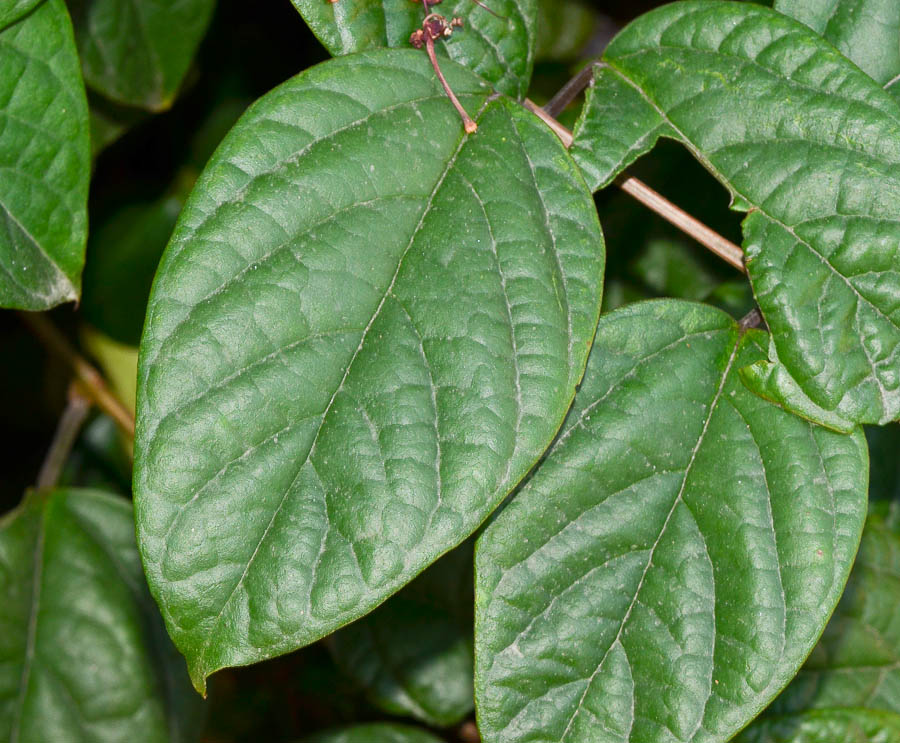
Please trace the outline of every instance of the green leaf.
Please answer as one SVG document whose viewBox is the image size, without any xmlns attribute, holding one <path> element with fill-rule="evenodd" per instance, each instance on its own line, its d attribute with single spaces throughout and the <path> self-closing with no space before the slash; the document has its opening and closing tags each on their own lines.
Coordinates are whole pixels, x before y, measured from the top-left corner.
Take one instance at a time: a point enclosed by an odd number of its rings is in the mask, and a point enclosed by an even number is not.
<svg viewBox="0 0 900 743">
<path fill-rule="evenodd" d="M 155 111 L 164 110 L 171 106 L 212 16 L 216 0 L 69 0 L 85 80 L 92 89 L 119 103 Z"/>
<path fill-rule="evenodd" d="M 403 725 L 380 723 L 361 725 L 333 730 L 318 734 L 306 739 L 304 743 L 442 743 L 439 739 L 428 733 L 419 729 Z"/>
<path fill-rule="evenodd" d="M 811 712 L 758 722 L 734 739 L 736 743 L 837 743 L 900 743 L 900 715 L 864 709 L 831 709 Z"/>
<path fill-rule="evenodd" d="M 768 9 L 747 2 L 676 2 L 643 16 L 621 33 L 608 48 L 576 133 L 575 155 L 595 187 L 604 184 L 664 135 L 682 141 L 731 192 L 735 209 L 751 212 L 744 223 L 747 266 L 758 303 L 772 332 L 775 354 L 768 357 L 794 384 L 778 384 L 779 402 L 806 416 L 823 409 L 818 421 L 846 429 L 856 423 L 885 423 L 900 416 L 900 273 L 896 270 L 900 229 L 900 108 L 881 88 L 806 26 Z M 772 394 L 771 374 L 759 372 L 746 378 L 761 393 Z"/>
<path fill-rule="evenodd" d="M 334 634 L 330 647 L 340 668 L 366 690 L 370 700 L 390 714 L 410 716 L 436 727 L 447 727 L 461 722 L 473 709 L 472 604 L 472 548 L 467 542 L 440 560 L 399 593 L 373 612 Z"/>
<path fill-rule="evenodd" d="M 0 306 L 30 310 L 42 310 L 79 298 L 87 228 L 86 208 L 90 170 L 90 144 L 87 105 L 70 22 L 63 0 L 48 0 L 22 20 L 0 32 L 0 160 L 5 174 L 0 179 Z"/>
<path fill-rule="evenodd" d="M 455 30 L 452 37 L 441 41 L 436 46 L 439 53 L 471 69 L 503 93 L 518 98 L 524 97 L 531 77 L 536 41 L 537 0 L 484 0 L 493 14 L 469 0 L 444 0 L 436 10 L 448 19 L 458 17 L 465 19 L 463 28 Z M 408 0 L 291 0 L 328 52 L 335 56 L 388 47 L 407 48 L 411 33 L 421 27 L 424 15 L 421 3 Z"/>
<path fill-rule="evenodd" d="M 413 50 L 383 50 L 329 61 L 295 77 L 254 104 L 219 147 L 187 203 L 159 268 L 150 302 L 139 364 L 135 486 L 139 540 L 151 586 L 176 644 L 186 655 L 197 688 L 217 668 L 259 661 L 303 646 L 362 616 L 471 534 L 536 462 L 561 424 L 583 370 L 598 314 L 604 250 L 593 201 L 567 151 L 539 119 L 508 99 L 496 98 L 473 74 L 448 61 L 445 73 L 481 128 L 468 137 L 425 57 Z"/>
<path fill-rule="evenodd" d="M 633 304 L 601 318 L 585 377 L 560 436 L 528 483 L 479 539 L 476 551 L 476 697 L 484 741 L 726 741 L 760 711 L 794 675 L 820 634 L 843 589 L 859 540 L 866 508 L 867 453 L 863 434 L 838 435 L 784 412 L 746 391 L 735 371 L 765 354 L 765 333 L 741 330 L 730 317 L 711 307 L 671 299 Z"/>
<path fill-rule="evenodd" d="M 82 740 L 103 741 L 181 742 L 191 740 L 196 729 L 198 697 L 191 691 L 183 661 L 168 641 L 157 611 L 147 593 L 134 540 L 132 509 L 126 500 L 93 490 L 59 490 L 29 495 L 21 507 L 0 520 L 0 654 L 0 739 L 21 742 Z"/>
<path fill-rule="evenodd" d="M 890 89 L 900 80 L 900 4 L 893 0 L 775 0 L 774 9 L 804 23 L 823 36 L 878 83 Z M 892 91 L 900 93 L 900 88 Z"/>
<path fill-rule="evenodd" d="M 0 8 L 0 29 L 17 21 L 23 16 L 35 8 L 35 7 L 44 0 L 4 0 L 4 4 Z"/>
<path fill-rule="evenodd" d="M 537 21 L 536 20 L 537 35 L 535 56 L 539 60 L 574 61 L 582 54 L 600 22 L 600 18 L 595 8 L 588 5 L 581 0 L 538 0 Z"/>
</svg>

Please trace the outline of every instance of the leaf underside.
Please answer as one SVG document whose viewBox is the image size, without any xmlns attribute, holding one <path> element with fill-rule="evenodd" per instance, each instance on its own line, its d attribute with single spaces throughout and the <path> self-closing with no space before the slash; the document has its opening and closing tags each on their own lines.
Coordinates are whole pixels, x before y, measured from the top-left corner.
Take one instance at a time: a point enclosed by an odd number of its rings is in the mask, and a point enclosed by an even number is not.
<svg viewBox="0 0 900 743">
<path fill-rule="evenodd" d="M 468 138 L 425 57 L 413 51 L 385 50 L 331 60 L 294 78 L 255 103 L 223 142 L 192 194 L 161 264 L 149 305 L 139 370 L 135 484 L 138 534 L 149 582 L 198 688 L 216 668 L 258 661 L 308 644 L 369 611 L 473 531 L 530 469 L 556 433 L 582 374 L 599 309 L 604 246 L 592 199 L 563 146 L 538 119 L 507 99 L 495 98 L 474 75 L 448 61 L 446 73 L 465 106 L 481 121 L 478 133 Z"/>
<path fill-rule="evenodd" d="M 761 395 L 836 429 L 851 430 L 856 423 L 885 423 L 900 417 L 900 270 L 900 109 L 885 91 L 809 28 L 771 10 L 750 3 L 704 2 L 674 3 L 641 17 L 613 40 L 597 72 L 585 111 L 576 129 L 574 154 L 593 187 L 602 187 L 664 135 L 681 141 L 732 193 L 734 208 L 751 212 L 744 222 L 747 265 L 756 298 L 772 333 L 773 351 L 767 360 L 744 372 L 745 381 Z"/>
<path fill-rule="evenodd" d="M 92 89 L 118 103 L 158 111 L 167 109 L 174 99 L 212 16 L 216 0 L 69 0 L 85 80 Z"/>
<path fill-rule="evenodd" d="M 78 730 L 79 740 L 175 743 L 190 740 L 166 699 L 182 704 L 190 690 L 182 659 L 171 648 L 145 586 L 134 538 L 132 509 L 126 500 L 95 491 L 62 490 L 28 497 L 22 507 L 0 521 L 0 649 L 0 739 L 12 741 L 69 741 Z M 182 679 L 180 689 L 170 685 Z"/>
<path fill-rule="evenodd" d="M 90 171 L 90 147 L 87 104 L 69 18 L 63 0 L 48 0 L 24 18 L 0 31 L 0 164 L 4 169 L 0 184 L 0 307 L 41 310 L 79 298 L 87 228 L 86 206 Z"/>
<path fill-rule="evenodd" d="M 453 37 L 439 41 L 436 47 L 440 53 L 467 67 L 492 84 L 495 89 L 516 98 L 525 97 L 532 72 L 536 42 L 537 0 L 486 0 L 491 13 L 469 0 L 445 0 L 433 10 L 450 19 L 460 16 L 464 21 L 463 27 L 454 31 Z M 409 0 L 339 0 L 333 3 L 322 0 L 291 0 L 328 52 L 336 56 L 388 47 L 408 48 L 411 33 L 422 26 L 424 15 L 422 3 Z"/>
<path fill-rule="evenodd" d="M 561 435 L 525 487 L 479 539 L 476 551 L 476 695 L 481 733 L 486 743 L 533 741 L 565 743 L 610 742 L 725 741 L 760 712 L 796 672 L 820 634 L 843 589 L 858 543 L 866 508 L 867 460 L 864 436 L 835 434 L 782 411 L 744 389 L 736 370 L 764 355 L 765 333 L 753 330 L 743 336 L 732 318 L 708 306 L 667 299 L 630 305 L 602 318 L 585 376 Z"/>
</svg>

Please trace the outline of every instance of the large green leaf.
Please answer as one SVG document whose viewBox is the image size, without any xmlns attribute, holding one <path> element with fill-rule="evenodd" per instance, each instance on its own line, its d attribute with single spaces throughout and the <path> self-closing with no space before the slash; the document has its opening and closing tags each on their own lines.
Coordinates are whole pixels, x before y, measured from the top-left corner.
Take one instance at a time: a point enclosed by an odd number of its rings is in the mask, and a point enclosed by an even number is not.
<svg viewBox="0 0 900 743">
<path fill-rule="evenodd" d="M 864 709 L 831 709 L 814 711 L 786 717 L 760 721 L 737 737 L 734 743 L 900 743 L 900 715 Z"/>
<path fill-rule="evenodd" d="M 117 102 L 156 111 L 167 109 L 175 97 L 211 18 L 216 0 L 69 0 L 85 79 L 91 88 Z"/>
<path fill-rule="evenodd" d="M 132 508 L 126 500 L 93 490 L 59 490 L 29 495 L 21 507 L 0 521 L 0 690 L 0 739 L 25 743 L 65 741 L 172 743 L 194 739 L 197 726 L 197 698 L 190 688 L 183 660 L 170 644 L 145 585 L 134 539 Z"/>
<path fill-rule="evenodd" d="M 486 0 L 484 4 L 494 12 L 489 12 L 470 0 L 445 0 L 435 10 L 448 18 L 459 17 L 464 19 L 464 27 L 437 45 L 438 51 L 474 71 L 500 91 L 515 97 L 523 97 L 528 88 L 533 66 L 536 41 L 537 0 Z M 408 47 L 411 33 L 421 27 L 424 15 L 421 3 L 408 0 L 291 0 L 328 52 L 336 56 L 386 47 Z"/>
<path fill-rule="evenodd" d="M 822 35 L 880 84 L 900 93 L 896 84 L 900 79 L 900 4 L 895 0 L 776 0 L 773 8 L 806 24 Z"/>
<path fill-rule="evenodd" d="M 42 0 L 5 0 L 0 7 L 0 29 L 18 20 L 27 13 L 37 6 Z"/>
<path fill-rule="evenodd" d="M 324 732 L 306 739 L 305 743 L 441 743 L 440 739 L 422 730 L 402 725 L 381 723 L 361 725 Z"/>
<path fill-rule="evenodd" d="M 842 591 L 857 548 L 866 507 L 867 454 L 863 435 L 839 435 L 788 414 L 744 389 L 736 370 L 764 355 L 764 332 L 742 332 L 731 318 L 714 308 L 672 299 L 632 304 L 601 319 L 585 377 L 562 433 L 526 486 L 482 535 L 476 548 L 476 696 L 485 743 L 522 741 L 663 743 L 667 741 L 726 741 L 761 710 L 793 676 L 814 645 Z"/>
<path fill-rule="evenodd" d="M 512 101 L 494 96 L 471 72 L 448 62 L 446 72 L 463 102 L 481 123 L 478 133 L 468 137 L 425 57 L 413 50 L 383 50 L 333 60 L 301 74 L 255 103 L 220 146 L 187 203 L 160 266 L 150 301 L 139 366 L 135 482 L 138 532 L 150 586 L 201 690 L 207 675 L 224 666 L 254 662 L 308 644 L 368 612 L 474 530 L 534 464 L 563 420 L 585 363 L 599 308 L 604 246 L 592 199 L 567 151 L 541 121 Z"/>
<path fill-rule="evenodd" d="M 30 14 L 0 32 L 0 165 L 4 174 L 0 180 L 0 306 L 40 311 L 79 298 L 87 228 L 86 204 L 90 174 L 90 144 L 87 105 L 69 18 L 63 0 L 48 0 Z"/>
<path fill-rule="evenodd" d="M 408 586 L 371 613 L 333 635 L 330 645 L 336 661 L 343 671 L 365 689 L 370 700 L 390 714 L 410 716 L 437 727 L 446 727 L 459 722 L 473 710 L 472 603 L 472 545 L 467 542 L 437 562 Z"/>
<path fill-rule="evenodd" d="M 745 379 L 758 392 L 837 429 L 850 430 L 856 422 L 883 423 L 900 417 L 900 273 L 897 269 L 900 234 L 900 109 L 887 93 L 805 25 L 749 2 L 676 2 L 643 16 L 621 33 L 607 50 L 576 133 L 575 155 L 595 187 L 604 184 L 664 135 L 681 140 L 731 192 L 735 208 L 751 212 L 744 222 L 747 266 L 759 305 L 773 334 L 769 359 L 746 371 Z"/>
</svg>

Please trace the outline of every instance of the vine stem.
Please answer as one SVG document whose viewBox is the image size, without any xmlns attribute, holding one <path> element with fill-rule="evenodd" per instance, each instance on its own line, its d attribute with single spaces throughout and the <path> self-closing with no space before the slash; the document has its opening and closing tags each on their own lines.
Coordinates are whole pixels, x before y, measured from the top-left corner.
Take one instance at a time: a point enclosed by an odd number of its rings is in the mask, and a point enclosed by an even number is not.
<svg viewBox="0 0 900 743">
<path fill-rule="evenodd" d="M 85 394 L 97 407 L 113 419 L 125 435 L 133 440 L 135 428 L 134 417 L 124 404 L 110 391 L 102 375 L 80 354 L 57 328 L 40 313 L 18 312 L 19 316 L 49 351 L 69 366 Z"/>
<path fill-rule="evenodd" d="M 91 402 L 82 392 L 80 385 L 77 381 L 71 381 L 69 388 L 67 405 L 59 421 L 52 441 L 41 467 L 36 483 L 36 490 L 48 490 L 53 488 L 57 485 L 66 461 L 91 408 Z"/>
<path fill-rule="evenodd" d="M 623 174 L 615 179 L 614 183 L 622 190 L 738 270 L 745 274 L 744 255 L 742 249 L 667 199 L 634 176 Z M 567 149 L 574 143 L 572 132 L 562 125 L 547 111 L 526 98 L 524 105 L 543 120 L 557 135 Z M 552 101 L 565 101 L 563 108 L 586 86 L 590 76 L 581 73 L 568 83 Z M 553 110 L 558 110 L 558 102 Z"/>
</svg>

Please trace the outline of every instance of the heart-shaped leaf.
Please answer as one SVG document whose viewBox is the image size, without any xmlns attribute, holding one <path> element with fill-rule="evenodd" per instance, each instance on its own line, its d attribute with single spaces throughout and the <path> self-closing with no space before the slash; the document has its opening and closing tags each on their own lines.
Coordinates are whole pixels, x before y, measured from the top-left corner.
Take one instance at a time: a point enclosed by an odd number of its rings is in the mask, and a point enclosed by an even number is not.
<svg viewBox="0 0 900 743">
<path fill-rule="evenodd" d="M 23 505 L 0 521 L 0 662 L 0 738 L 7 741 L 62 741 L 77 740 L 175 743 L 191 740 L 197 732 L 199 698 L 191 690 L 182 659 L 171 645 L 146 588 L 135 543 L 131 505 L 126 500 L 93 490 L 60 490 L 29 495 Z"/>
<path fill-rule="evenodd" d="M 420 729 L 402 725 L 381 723 L 362 725 L 323 732 L 306 739 L 305 743 L 442 743 L 438 738 Z"/>
<path fill-rule="evenodd" d="M 333 635 L 329 646 L 339 667 L 363 688 L 372 702 L 391 714 L 410 716 L 436 727 L 446 727 L 459 723 L 474 708 L 473 685 L 472 613 L 472 543 L 467 542 L 437 562 L 405 588 L 371 613 Z"/>
<path fill-rule="evenodd" d="M 859 541 L 866 506 L 867 454 L 863 433 L 836 434 L 785 412 L 745 390 L 736 370 L 764 355 L 765 333 L 743 332 L 731 318 L 714 308 L 675 300 L 632 304 L 601 319 L 585 377 L 562 433 L 528 483 L 479 539 L 476 551 L 476 696 L 485 743 L 540 741 L 575 743 L 599 741 L 726 741 L 757 714 L 793 676 L 814 645 L 843 589 Z"/>
<path fill-rule="evenodd" d="M 500 91 L 517 98 L 524 97 L 531 77 L 536 43 L 537 0 L 485 0 L 486 10 L 470 0 L 444 0 L 435 10 L 449 19 L 460 16 L 464 21 L 463 27 L 437 45 L 438 51 L 475 72 Z M 335 56 L 387 47 L 408 48 L 412 32 L 421 27 L 424 17 L 422 3 L 413 0 L 291 0 L 312 30 L 329 52 Z"/>
<path fill-rule="evenodd" d="M 478 133 L 468 137 L 425 57 L 414 50 L 385 50 L 331 60 L 285 83 L 252 106 L 220 146 L 186 205 L 160 266 L 150 301 L 139 366 L 135 483 L 138 533 L 149 582 L 199 690 L 215 669 L 257 661 L 298 648 L 365 614 L 471 533 L 530 469 L 557 432 L 582 374 L 599 309 L 604 246 L 592 199 L 567 151 L 537 117 L 509 100 L 494 96 L 473 74 L 448 61 L 446 73 L 462 101 L 481 123 Z"/>
<path fill-rule="evenodd" d="M 216 0 L 69 0 L 85 80 L 91 88 L 116 102 L 156 111 L 167 109 L 174 99 L 209 23 Z"/>
<path fill-rule="evenodd" d="M 774 3 L 775 9 L 806 24 L 824 37 L 880 84 L 896 94 L 900 94 L 900 88 L 896 85 L 900 79 L 900 3 L 892 0 L 779 0 Z"/>
<path fill-rule="evenodd" d="M 745 373 L 745 381 L 761 394 L 837 429 L 850 430 L 856 422 L 883 423 L 900 417 L 900 273 L 896 270 L 900 248 L 900 108 L 878 85 L 805 25 L 755 4 L 711 1 L 674 3 L 647 14 L 623 31 L 608 48 L 576 132 L 575 155 L 594 186 L 602 185 L 664 135 L 682 141 L 731 192 L 735 208 L 751 212 L 744 223 L 747 266 L 756 296 L 772 334 L 773 353 Z"/>
<path fill-rule="evenodd" d="M 43 0 L 6 0 L 0 7 L 0 29 L 18 20 L 27 13 L 37 6 Z"/>
<path fill-rule="evenodd" d="M 0 159 L 4 171 L 0 183 L 0 306 L 40 311 L 79 298 L 87 228 L 86 208 L 90 170 L 90 146 L 87 104 L 69 17 L 62 0 L 48 0 L 30 14 L 0 32 Z"/>
</svg>

